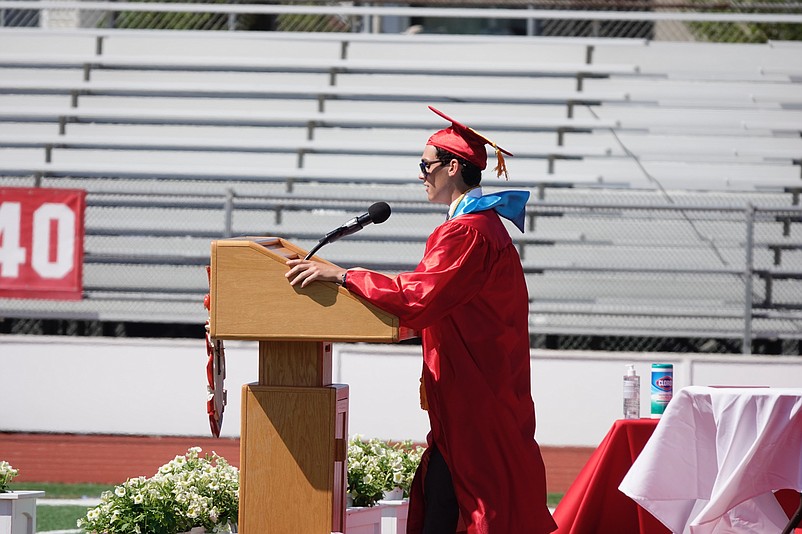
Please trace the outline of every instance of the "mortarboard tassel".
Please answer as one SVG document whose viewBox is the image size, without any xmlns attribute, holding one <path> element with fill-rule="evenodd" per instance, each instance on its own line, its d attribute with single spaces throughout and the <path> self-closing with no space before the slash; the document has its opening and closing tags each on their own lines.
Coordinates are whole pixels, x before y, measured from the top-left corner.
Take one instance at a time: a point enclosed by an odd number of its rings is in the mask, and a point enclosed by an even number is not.
<svg viewBox="0 0 802 534">
<path fill-rule="evenodd" d="M 492 143 L 497 159 L 497 165 L 494 169 L 497 173 L 497 178 L 500 178 L 503 172 L 506 181 L 508 177 L 506 163 L 502 153 L 496 145 L 495 143 Z"/>
</svg>

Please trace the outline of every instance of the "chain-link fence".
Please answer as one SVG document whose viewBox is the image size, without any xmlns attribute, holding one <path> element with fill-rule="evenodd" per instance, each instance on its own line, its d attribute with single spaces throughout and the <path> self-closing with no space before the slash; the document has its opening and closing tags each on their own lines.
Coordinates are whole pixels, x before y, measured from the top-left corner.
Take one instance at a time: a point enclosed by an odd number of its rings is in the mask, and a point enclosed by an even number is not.
<svg viewBox="0 0 802 534">
<path fill-rule="evenodd" d="M 593 202 L 534 202 L 528 210 L 526 234 L 515 237 L 525 269 L 530 296 L 530 325 L 533 347 L 571 349 L 800 353 L 802 324 L 802 208 L 791 205 L 790 196 L 773 195 L 753 207 L 746 194 L 725 204 L 677 205 L 653 194 L 650 200 L 626 205 L 612 198 Z M 339 202 L 320 199 L 256 197 L 159 197 L 138 195 L 88 193 L 84 279 L 85 299 L 77 302 L 5 300 L 2 307 L 7 317 L 18 318 L 0 323 L 0 330 L 17 333 L 58 333 L 92 335 L 134 335 L 137 323 L 155 322 L 167 325 L 156 330 L 175 333 L 183 328 L 176 324 L 195 323 L 185 330 L 194 332 L 206 317 L 201 303 L 208 286 L 204 267 L 209 261 L 209 241 L 231 235 L 280 235 L 309 250 L 318 237 L 353 214 L 360 201 Z M 324 251 L 327 258 L 345 267 L 363 266 L 389 272 L 414 268 L 428 231 L 443 218 L 426 204 L 401 200 L 394 202 L 394 223 L 341 240 Z"/>
<path fill-rule="evenodd" d="M 754 42 L 802 39 L 802 3 L 781 1 L 743 2 L 676 1 L 664 0 L 621 0 L 613 2 L 560 0 L 537 2 L 502 0 L 490 4 L 473 0 L 430 0 L 426 2 L 359 5 L 351 2 L 254 4 L 206 1 L 158 3 L 146 2 L 103 3 L 55 0 L 40 2 L 4 0 L 0 4 L 0 26 L 13 27 L 153 29 L 174 30 L 239 30 L 313 32 L 408 32 L 472 34 L 527 35 L 573 37 L 639 38 L 673 41 Z"/>
<path fill-rule="evenodd" d="M 743 208 L 717 206 L 549 205 L 538 205 L 528 221 L 536 228 L 533 235 L 564 237 L 526 254 L 523 260 L 529 274 L 535 344 L 559 343 L 560 348 L 595 348 L 615 346 L 618 351 L 639 347 L 692 346 L 698 350 L 707 342 L 709 350 L 731 352 L 734 346 L 750 352 L 754 348 L 740 343 L 753 337 L 774 340 L 770 349 L 761 340 L 758 350 L 776 350 L 778 340 L 799 338 L 802 331 L 802 250 L 798 242 L 801 210 L 750 206 Z"/>
</svg>

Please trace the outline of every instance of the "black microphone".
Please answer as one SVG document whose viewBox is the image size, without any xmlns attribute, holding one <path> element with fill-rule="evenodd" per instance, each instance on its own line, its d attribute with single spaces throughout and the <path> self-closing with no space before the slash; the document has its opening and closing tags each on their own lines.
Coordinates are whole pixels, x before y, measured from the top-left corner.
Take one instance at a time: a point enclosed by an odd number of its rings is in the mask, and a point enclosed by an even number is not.
<svg viewBox="0 0 802 534">
<path fill-rule="evenodd" d="M 355 233 L 371 223 L 378 224 L 385 222 L 389 217 L 391 213 L 391 207 L 385 202 L 377 202 L 370 206 L 367 213 L 361 215 L 350 220 L 343 225 L 328 233 L 324 237 L 320 239 L 316 246 L 306 255 L 305 259 L 310 259 L 316 251 L 326 244 L 334 242 L 343 237 Z"/>
</svg>

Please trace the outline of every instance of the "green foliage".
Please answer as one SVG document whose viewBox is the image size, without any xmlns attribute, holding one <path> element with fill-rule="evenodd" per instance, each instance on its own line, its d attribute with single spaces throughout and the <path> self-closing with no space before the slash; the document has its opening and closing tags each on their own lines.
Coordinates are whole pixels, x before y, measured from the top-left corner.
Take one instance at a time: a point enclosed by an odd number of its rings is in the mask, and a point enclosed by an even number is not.
<svg viewBox="0 0 802 534">
<path fill-rule="evenodd" d="M 711 22 L 689 22 L 688 26 L 692 33 L 700 40 L 711 42 L 765 43 L 770 40 L 802 40 L 802 25 L 794 24 L 739 23 Z"/>
<path fill-rule="evenodd" d="M 126 29 L 165 29 L 188 30 L 226 30 L 226 18 L 216 13 L 168 13 L 123 11 L 116 14 L 113 24 L 115 28 Z"/>
<path fill-rule="evenodd" d="M 276 30 L 281 31 L 303 31 L 326 32 L 345 32 L 350 31 L 350 22 L 346 19 L 334 16 L 328 15 L 288 14 L 282 14 L 277 17 Z"/>
<path fill-rule="evenodd" d="M 116 12 L 106 11 L 97 23 L 98 27 L 113 27 L 123 29 L 207 30 L 259 30 L 337 32 L 349 31 L 351 22 L 347 18 L 329 15 L 285 14 L 250 14 L 246 13 L 230 14 L 214 12 L 198 12 L 186 13 L 150 11 L 123 11 Z M 210 0 L 207 4 L 229 4 L 228 0 Z M 192 3 L 185 0 L 166 0 L 175 3 Z M 163 0 L 138 0 L 143 3 L 159 2 Z"/>
<path fill-rule="evenodd" d="M 751 22 L 688 22 L 688 28 L 698 40 L 713 42 L 764 43 L 770 40 L 802 40 L 802 24 L 791 24 Z M 729 13 L 779 13 L 788 12 L 787 7 L 788 3 L 784 0 L 759 0 L 760 7 L 750 7 L 750 1 L 739 3 L 737 8 L 728 8 L 718 11 Z M 765 6 L 777 3 L 777 8 L 769 10 Z M 707 0 L 695 0 L 701 4 L 705 4 Z"/>
<path fill-rule="evenodd" d="M 147 11 L 122 11 L 118 12 L 107 12 L 104 18 L 97 25 L 101 27 L 110 26 L 122 29 L 158 29 L 181 30 L 223 30 L 228 29 L 228 15 L 219 13 L 186 13 Z M 208 3 L 228 4 L 227 0 L 214 0 Z M 154 2 L 159 2 L 163 0 L 139 0 L 143 3 Z M 190 3 L 180 1 L 172 3 Z"/>
</svg>

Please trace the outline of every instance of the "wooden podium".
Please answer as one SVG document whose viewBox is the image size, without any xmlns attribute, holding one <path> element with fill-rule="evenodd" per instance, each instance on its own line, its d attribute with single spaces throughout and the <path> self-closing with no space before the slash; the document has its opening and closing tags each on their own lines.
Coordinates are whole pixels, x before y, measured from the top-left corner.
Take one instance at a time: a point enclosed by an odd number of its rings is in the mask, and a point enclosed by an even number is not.
<svg viewBox="0 0 802 534">
<path fill-rule="evenodd" d="M 397 318 L 359 299 L 337 284 L 317 281 L 304 288 L 292 287 L 285 277 L 287 259 L 304 258 L 307 252 L 282 239 L 273 237 L 249 237 L 214 241 L 211 246 L 210 295 L 210 335 L 218 339 L 253 340 L 259 342 L 258 382 L 242 386 L 239 533 L 244 534 L 327 534 L 345 531 L 346 458 L 348 441 L 348 385 L 332 384 L 331 341 L 394 343 L 413 336 L 413 332 L 399 326 Z"/>
</svg>

